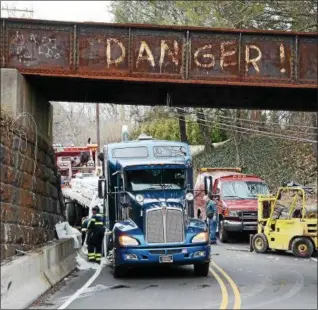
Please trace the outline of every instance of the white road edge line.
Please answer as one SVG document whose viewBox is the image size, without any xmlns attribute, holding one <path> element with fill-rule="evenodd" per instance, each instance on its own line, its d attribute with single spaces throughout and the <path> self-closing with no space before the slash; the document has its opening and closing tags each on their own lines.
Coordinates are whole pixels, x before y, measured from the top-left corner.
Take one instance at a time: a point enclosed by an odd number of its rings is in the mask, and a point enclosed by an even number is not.
<svg viewBox="0 0 318 310">
<path fill-rule="evenodd" d="M 104 265 L 100 265 L 98 269 L 97 268 L 93 276 L 79 289 L 62 305 L 57 309 L 64 309 L 67 307 L 84 292 L 96 279 L 100 274 Z"/>
<path fill-rule="evenodd" d="M 311 257 L 312 260 L 316 262 L 317 262 L 317 258 Z"/>
</svg>

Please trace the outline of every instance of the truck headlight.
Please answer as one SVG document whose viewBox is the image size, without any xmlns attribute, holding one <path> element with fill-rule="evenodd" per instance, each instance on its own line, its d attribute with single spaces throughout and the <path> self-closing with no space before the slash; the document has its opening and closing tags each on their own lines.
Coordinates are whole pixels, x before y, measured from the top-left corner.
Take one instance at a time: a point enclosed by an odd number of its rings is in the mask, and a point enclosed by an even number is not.
<svg viewBox="0 0 318 310">
<path fill-rule="evenodd" d="M 185 200 L 191 201 L 195 198 L 194 197 L 193 193 L 189 192 L 188 192 L 185 197 L 187 199 Z"/>
<path fill-rule="evenodd" d="M 229 211 L 229 212 L 228 216 L 233 217 L 238 217 L 239 215 L 239 211 Z"/>
<path fill-rule="evenodd" d="M 142 203 L 144 199 L 144 196 L 141 194 L 137 194 L 136 196 L 136 200 L 138 203 Z"/>
<path fill-rule="evenodd" d="M 208 242 L 208 233 L 206 232 L 202 232 L 198 234 L 193 237 L 192 242 L 193 243 L 199 243 Z"/>
<path fill-rule="evenodd" d="M 119 237 L 119 242 L 121 246 L 138 246 L 139 244 L 137 240 L 136 239 L 126 235 L 122 235 L 120 236 Z"/>
</svg>

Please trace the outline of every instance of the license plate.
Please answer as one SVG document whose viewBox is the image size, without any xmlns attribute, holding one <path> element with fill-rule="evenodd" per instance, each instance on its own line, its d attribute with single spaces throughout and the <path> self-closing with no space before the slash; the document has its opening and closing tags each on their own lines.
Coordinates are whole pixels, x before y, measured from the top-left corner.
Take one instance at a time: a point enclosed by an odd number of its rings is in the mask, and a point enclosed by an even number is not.
<svg viewBox="0 0 318 310">
<path fill-rule="evenodd" d="M 244 230 L 257 230 L 257 226 L 244 226 Z"/>
<path fill-rule="evenodd" d="M 159 262 L 162 263 L 172 263 L 173 261 L 173 256 L 171 255 L 164 255 L 159 257 Z"/>
</svg>

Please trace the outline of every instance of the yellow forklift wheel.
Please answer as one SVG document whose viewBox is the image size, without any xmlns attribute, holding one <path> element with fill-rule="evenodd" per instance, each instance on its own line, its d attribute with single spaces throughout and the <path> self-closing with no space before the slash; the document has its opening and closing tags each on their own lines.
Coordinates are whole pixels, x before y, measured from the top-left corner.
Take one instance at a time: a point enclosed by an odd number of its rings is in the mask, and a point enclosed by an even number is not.
<svg viewBox="0 0 318 310">
<path fill-rule="evenodd" d="M 264 253 L 266 252 L 268 248 L 268 244 L 266 236 L 263 234 L 255 234 L 252 240 L 252 245 L 255 252 L 260 253 Z"/>
<path fill-rule="evenodd" d="M 293 253 L 296 257 L 308 258 L 309 256 L 310 258 L 313 253 L 314 249 L 312 242 L 307 238 L 306 238 L 301 237 L 294 239 L 291 246 L 291 249 Z"/>
<path fill-rule="evenodd" d="M 301 245 L 298 245 L 298 250 L 301 254 L 305 254 L 308 250 L 308 249 L 307 245 L 303 244 L 299 244 Z"/>
</svg>

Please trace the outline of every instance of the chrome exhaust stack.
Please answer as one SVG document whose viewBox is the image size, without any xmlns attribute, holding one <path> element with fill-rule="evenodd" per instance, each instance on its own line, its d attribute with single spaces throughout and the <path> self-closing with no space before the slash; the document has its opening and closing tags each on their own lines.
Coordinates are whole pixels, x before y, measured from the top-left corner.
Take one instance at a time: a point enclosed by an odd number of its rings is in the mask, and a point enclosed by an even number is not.
<svg viewBox="0 0 318 310">
<path fill-rule="evenodd" d="M 128 127 L 127 125 L 123 125 L 122 128 L 122 140 L 123 142 L 127 142 L 129 138 L 129 134 Z"/>
</svg>

